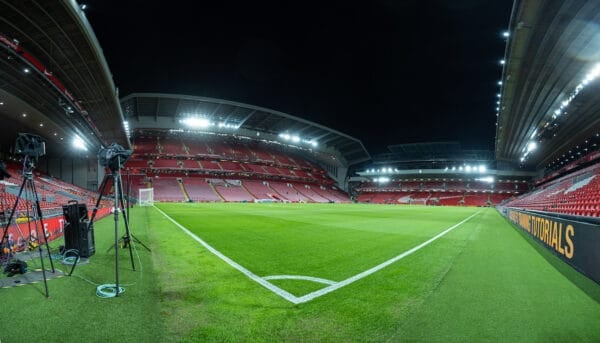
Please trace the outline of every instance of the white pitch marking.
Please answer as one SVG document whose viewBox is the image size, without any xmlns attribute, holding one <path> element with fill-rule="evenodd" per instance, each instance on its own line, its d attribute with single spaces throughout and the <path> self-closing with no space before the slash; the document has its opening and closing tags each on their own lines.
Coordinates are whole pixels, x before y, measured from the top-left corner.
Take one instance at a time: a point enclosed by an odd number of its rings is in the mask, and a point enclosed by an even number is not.
<svg viewBox="0 0 600 343">
<path fill-rule="evenodd" d="M 298 304 L 298 297 L 276 286 L 253 273 L 229 258 L 214 248 L 183 226 L 177 222 L 157 207 L 152 206 L 173 223 L 195 240 L 198 242 L 215 255 L 234 268 L 238 270 L 251 279 L 283 298 L 295 304 Z"/>
<path fill-rule="evenodd" d="M 353 276 L 340 282 L 334 283 L 329 286 L 301 297 L 297 297 L 260 277 L 250 271 L 229 258 L 214 248 L 183 226 L 177 222 L 157 207 L 152 206 L 164 216 L 192 238 L 198 242 L 215 255 L 220 258 L 228 264 L 238 270 L 251 279 L 285 299 L 295 304 L 304 303 L 348 285 L 378 271 L 419 250 L 445 235 L 456 228 L 480 213 L 479 211 L 445 230 L 428 240 L 370 269 Z"/>
<path fill-rule="evenodd" d="M 263 279 L 266 280 L 288 279 L 297 280 L 302 280 L 311 281 L 313 282 L 325 284 L 332 285 L 336 284 L 338 282 L 320 278 L 312 277 L 308 276 L 294 275 L 273 275 L 271 276 L 264 276 Z"/>
<path fill-rule="evenodd" d="M 370 269 L 355 275 L 349 278 L 327 287 L 300 297 L 298 303 L 304 303 L 348 285 L 374 273 L 386 267 L 419 250 L 445 235 L 467 221 L 480 213 L 481 211 L 478 212 L 470 216 L 458 223 L 445 230 L 428 240 L 408 250 L 401 254 Z"/>
</svg>

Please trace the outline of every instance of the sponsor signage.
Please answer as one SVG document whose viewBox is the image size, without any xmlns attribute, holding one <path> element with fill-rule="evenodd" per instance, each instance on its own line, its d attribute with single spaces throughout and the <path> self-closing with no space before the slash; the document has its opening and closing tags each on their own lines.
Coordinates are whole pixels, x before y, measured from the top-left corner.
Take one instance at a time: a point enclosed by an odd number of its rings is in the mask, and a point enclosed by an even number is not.
<svg viewBox="0 0 600 343">
<path fill-rule="evenodd" d="M 553 253 L 580 272 L 591 278 L 600 284 L 600 225 L 561 218 L 542 214 L 523 211 L 515 209 L 506 208 L 507 217 L 514 223 Z"/>
</svg>

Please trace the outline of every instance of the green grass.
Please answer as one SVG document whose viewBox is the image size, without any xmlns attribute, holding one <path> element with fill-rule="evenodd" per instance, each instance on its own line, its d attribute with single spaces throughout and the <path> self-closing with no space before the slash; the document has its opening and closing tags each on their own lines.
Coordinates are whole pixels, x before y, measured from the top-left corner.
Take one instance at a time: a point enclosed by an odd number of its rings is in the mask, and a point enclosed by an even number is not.
<svg viewBox="0 0 600 343">
<path fill-rule="evenodd" d="M 8 342 L 44 339 L 48 341 L 139 341 L 158 342 L 253 341 L 262 342 L 285 341 L 555 341 L 561 340 L 600 341 L 600 286 L 577 273 L 517 230 L 492 209 L 484 209 L 478 215 L 428 246 L 367 277 L 306 303 L 295 305 L 256 283 L 208 251 L 153 208 L 136 208 L 132 213 L 132 232 L 152 249 L 152 253 L 139 249 L 143 271 L 132 272 L 127 251 L 120 249 L 122 282 L 130 284 L 121 298 L 104 299 L 96 298 L 94 286 L 78 277 L 49 280 L 51 299 L 44 299 L 42 284 L 0 290 L 3 311 L 0 315 L 0 341 Z M 219 251 L 259 276 L 276 275 L 302 275 L 341 281 L 381 263 L 413 247 L 480 210 L 476 208 L 442 208 L 411 206 L 284 204 L 159 204 L 159 208 Z M 114 250 L 106 252 L 114 236 L 112 217 L 96 224 L 97 251 L 88 264 L 77 268 L 75 274 L 98 283 L 114 283 Z M 272 280 L 274 284 L 298 297 L 326 286 L 311 282 L 294 280 Z"/>
</svg>

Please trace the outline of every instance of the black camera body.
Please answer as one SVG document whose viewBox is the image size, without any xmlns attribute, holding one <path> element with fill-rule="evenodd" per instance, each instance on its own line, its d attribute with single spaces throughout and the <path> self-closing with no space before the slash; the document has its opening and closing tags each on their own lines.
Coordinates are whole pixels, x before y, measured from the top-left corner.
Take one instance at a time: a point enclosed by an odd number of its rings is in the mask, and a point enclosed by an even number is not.
<svg viewBox="0 0 600 343">
<path fill-rule="evenodd" d="M 111 143 L 107 148 L 101 147 L 98 152 L 98 157 L 99 163 L 103 166 L 107 167 L 113 171 L 117 170 L 122 168 L 124 164 L 129 158 L 132 154 L 132 150 L 128 150 L 124 148 L 116 143 Z"/>
<path fill-rule="evenodd" d="M 38 135 L 27 133 L 19 133 L 15 145 L 15 153 L 19 155 L 32 157 L 34 158 L 38 158 L 46 154 L 45 145 L 45 140 Z"/>
</svg>

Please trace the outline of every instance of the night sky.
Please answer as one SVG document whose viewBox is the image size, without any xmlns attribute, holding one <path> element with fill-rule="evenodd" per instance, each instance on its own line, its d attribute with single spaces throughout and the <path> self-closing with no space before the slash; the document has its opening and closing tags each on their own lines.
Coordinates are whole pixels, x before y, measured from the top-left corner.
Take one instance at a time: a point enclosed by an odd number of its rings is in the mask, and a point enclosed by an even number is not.
<svg viewBox="0 0 600 343">
<path fill-rule="evenodd" d="M 466 148 L 493 149 L 495 130 L 495 100 L 502 69 L 499 63 L 506 45 L 500 34 L 508 27 L 512 1 L 449 0 L 445 1 L 293 1 L 262 2 L 258 1 L 127 1 L 87 0 L 86 14 L 100 42 L 121 97 L 134 92 L 161 92 L 213 97 L 261 106 L 284 112 L 330 127 L 360 139 L 372 155 L 385 151 L 388 145 L 404 143 L 456 140 Z"/>
</svg>

